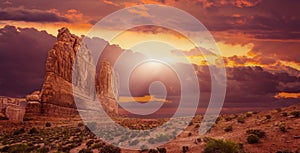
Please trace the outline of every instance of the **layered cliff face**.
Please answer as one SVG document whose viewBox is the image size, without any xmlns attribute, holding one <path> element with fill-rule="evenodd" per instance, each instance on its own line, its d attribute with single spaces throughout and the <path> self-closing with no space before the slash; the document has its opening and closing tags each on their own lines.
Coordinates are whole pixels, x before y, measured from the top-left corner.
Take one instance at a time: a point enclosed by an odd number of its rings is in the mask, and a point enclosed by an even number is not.
<svg viewBox="0 0 300 153">
<path fill-rule="evenodd" d="M 84 102 L 88 100 L 94 101 L 97 97 L 93 86 L 95 77 L 95 67 L 89 50 L 86 46 L 81 44 L 81 39 L 75 35 L 70 33 L 67 28 L 60 29 L 57 37 L 57 41 L 49 52 L 46 64 L 46 71 L 45 80 L 41 92 L 41 101 L 42 105 L 41 112 L 48 114 L 57 114 L 64 113 L 71 114 L 76 112 L 76 108 L 81 109 L 88 109 Z M 110 112 L 117 113 L 117 103 L 112 93 L 116 93 L 117 87 L 112 81 L 117 79 L 112 79 L 113 75 L 111 66 L 105 62 L 100 71 L 101 72 L 100 81 L 99 81 L 101 88 L 98 92 L 101 92 L 102 97 L 100 97 L 103 106 Z M 75 97 L 78 101 L 82 101 L 82 105 L 74 102 Z"/>
</svg>

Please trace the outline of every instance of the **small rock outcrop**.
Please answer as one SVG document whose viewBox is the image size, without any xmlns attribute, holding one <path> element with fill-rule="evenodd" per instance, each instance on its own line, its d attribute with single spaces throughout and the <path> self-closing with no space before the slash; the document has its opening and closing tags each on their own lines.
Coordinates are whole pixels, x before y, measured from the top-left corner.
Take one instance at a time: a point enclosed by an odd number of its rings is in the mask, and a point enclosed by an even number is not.
<svg viewBox="0 0 300 153">
<path fill-rule="evenodd" d="M 16 122 L 22 122 L 25 114 L 25 108 L 27 104 L 26 100 L 22 98 L 18 98 L 4 97 L 0 97 L 0 117 L 2 118 L 6 118 L 11 121 Z"/>
</svg>

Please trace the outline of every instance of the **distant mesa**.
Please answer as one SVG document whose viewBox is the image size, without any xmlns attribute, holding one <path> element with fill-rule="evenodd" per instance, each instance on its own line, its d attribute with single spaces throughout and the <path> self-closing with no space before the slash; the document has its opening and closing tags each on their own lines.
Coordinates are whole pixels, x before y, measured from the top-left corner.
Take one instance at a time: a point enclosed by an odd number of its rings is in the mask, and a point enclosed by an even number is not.
<svg viewBox="0 0 300 153">
<path fill-rule="evenodd" d="M 0 116 L 6 117 L 10 120 L 18 122 L 23 121 L 24 116 L 28 117 L 40 115 L 61 116 L 68 116 L 77 115 L 78 113 L 77 109 L 92 109 L 91 106 L 87 106 L 85 103 L 86 100 L 95 100 L 95 98 L 99 98 L 102 103 L 103 108 L 109 113 L 118 114 L 118 105 L 115 97 L 118 92 L 118 75 L 113 70 L 109 62 L 107 61 L 101 61 L 100 70 L 97 79 L 92 81 L 95 77 L 95 66 L 94 66 L 90 51 L 85 45 L 81 45 L 83 39 L 71 33 L 68 29 L 64 27 L 58 30 L 57 40 L 54 44 L 52 49 L 48 52 L 48 56 L 46 62 L 46 72 L 43 85 L 41 91 L 36 91 L 22 99 L 0 97 L 0 110 L 1 108 Z M 75 104 L 74 97 L 77 100 L 82 101 L 82 104 Z M 95 87 L 98 96 L 95 96 Z M 72 81 L 73 83 L 75 93 L 73 90 Z"/>
</svg>

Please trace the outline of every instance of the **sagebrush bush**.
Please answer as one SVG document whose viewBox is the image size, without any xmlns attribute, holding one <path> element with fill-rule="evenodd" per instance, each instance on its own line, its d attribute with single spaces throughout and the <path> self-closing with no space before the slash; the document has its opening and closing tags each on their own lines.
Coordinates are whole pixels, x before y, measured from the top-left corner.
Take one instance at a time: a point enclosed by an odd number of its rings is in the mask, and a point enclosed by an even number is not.
<svg viewBox="0 0 300 153">
<path fill-rule="evenodd" d="M 292 115 L 296 118 L 300 117 L 300 111 L 294 111 L 290 113 Z"/>
<path fill-rule="evenodd" d="M 243 145 L 239 143 L 235 143 L 231 141 L 221 140 L 214 139 L 210 138 L 206 143 L 204 150 L 204 153 L 243 153 L 245 152 L 244 149 Z"/>
<path fill-rule="evenodd" d="M 47 127 L 51 127 L 51 123 L 49 122 L 48 122 L 44 125 Z"/>
<path fill-rule="evenodd" d="M 259 137 L 258 136 L 254 134 L 250 134 L 249 136 L 248 134 L 247 141 L 249 144 L 254 144 L 259 142 Z"/>
<path fill-rule="evenodd" d="M 260 138 L 265 137 L 265 132 L 261 130 L 257 129 L 250 129 L 245 132 L 248 134 L 253 134 L 259 137 Z"/>
<path fill-rule="evenodd" d="M 266 119 L 271 119 L 271 115 L 266 115 Z"/>
<path fill-rule="evenodd" d="M 240 116 L 237 118 L 237 122 L 240 123 L 245 123 L 245 117 L 244 116 Z"/>
<path fill-rule="evenodd" d="M 224 130 L 225 132 L 229 132 L 233 130 L 232 126 L 227 126 Z"/>
</svg>

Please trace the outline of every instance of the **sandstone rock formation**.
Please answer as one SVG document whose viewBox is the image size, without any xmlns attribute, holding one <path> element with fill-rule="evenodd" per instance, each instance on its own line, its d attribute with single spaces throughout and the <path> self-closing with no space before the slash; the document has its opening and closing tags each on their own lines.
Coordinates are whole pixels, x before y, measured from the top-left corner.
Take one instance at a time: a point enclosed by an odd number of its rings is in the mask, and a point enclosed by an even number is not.
<svg viewBox="0 0 300 153">
<path fill-rule="evenodd" d="M 25 112 L 25 108 L 27 104 L 25 99 L 21 98 L 2 97 L 0 97 L 0 98 L 0 116 L 3 118 L 7 118 L 11 121 L 16 122 L 22 122 L 24 117 Z"/>
<path fill-rule="evenodd" d="M 117 73 L 112 69 L 112 67 L 108 61 L 104 60 L 101 63 L 101 68 L 100 72 L 98 76 L 98 91 L 100 96 L 99 97 L 102 104 L 105 107 L 106 111 L 111 112 L 117 114 L 118 112 L 118 104 L 115 102 L 113 102 L 117 99 L 118 95 L 118 91 L 119 81 Z"/>
<path fill-rule="evenodd" d="M 57 36 L 57 41 L 49 52 L 46 64 L 46 74 L 44 83 L 41 92 L 41 109 L 42 113 L 51 114 L 61 114 L 58 112 L 68 115 L 74 114 L 76 112 L 76 108 L 81 109 L 89 109 L 87 101 L 93 101 L 97 98 L 94 87 L 95 76 L 95 67 L 89 50 L 84 44 L 80 44 L 82 39 L 73 34 L 66 28 L 61 28 Z M 101 102 L 107 103 L 105 107 L 109 107 L 110 112 L 117 113 L 117 103 L 113 95 L 117 90 L 116 86 L 112 86 L 112 81 L 111 77 L 114 77 L 110 65 L 106 62 L 104 66 L 101 66 L 101 75 L 103 75 L 101 82 L 101 87 L 100 92 L 102 93 Z M 80 103 L 74 103 L 74 98 L 78 101 L 83 101 Z"/>
<path fill-rule="evenodd" d="M 41 93 L 40 91 L 36 91 L 31 94 L 26 96 L 27 105 L 26 108 L 26 113 L 25 117 L 30 117 L 36 115 L 41 115 L 41 111 L 42 107 L 41 102 Z"/>
</svg>

